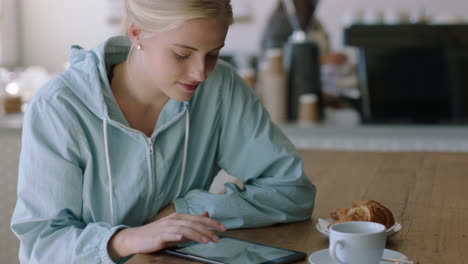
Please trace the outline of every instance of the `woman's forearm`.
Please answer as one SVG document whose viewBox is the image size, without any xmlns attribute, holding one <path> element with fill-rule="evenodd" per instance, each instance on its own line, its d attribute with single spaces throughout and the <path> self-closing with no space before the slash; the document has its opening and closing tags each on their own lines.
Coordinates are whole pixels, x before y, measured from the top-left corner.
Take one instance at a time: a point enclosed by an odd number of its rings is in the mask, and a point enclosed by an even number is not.
<svg viewBox="0 0 468 264">
<path fill-rule="evenodd" d="M 128 243 L 132 235 L 133 230 L 130 228 L 125 228 L 127 229 L 122 229 L 116 232 L 111 238 L 108 243 L 108 253 L 110 257 L 113 261 L 116 261 L 123 258 L 135 253 L 137 252 L 132 252 L 128 245 L 131 245 L 131 243 Z"/>
</svg>

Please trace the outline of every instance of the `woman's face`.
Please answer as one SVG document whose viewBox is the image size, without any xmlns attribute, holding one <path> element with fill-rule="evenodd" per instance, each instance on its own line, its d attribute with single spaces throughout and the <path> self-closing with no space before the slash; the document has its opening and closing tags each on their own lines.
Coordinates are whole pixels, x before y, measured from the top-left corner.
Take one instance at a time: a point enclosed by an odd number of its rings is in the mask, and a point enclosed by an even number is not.
<svg viewBox="0 0 468 264">
<path fill-rule="evenodd" d="M 140 43 L 143 49 L 135 51 L 139 61 L 139 70 L 145 73 L 145 79 L 149 81 L 154 88 L 159 90 L 167 96 L 177 101 L 187 101 L 192 97 L 199 84 L 205 80 L 215 67 L 220 51 L 224 44 L 228 28 L 228 24 L 220 20 L 212 18 L 206 19 L 194 19 L 184 23 L 179 27 L 173 30 L 161 33 L 154 37 L 143 39 Z"/>
</svg>

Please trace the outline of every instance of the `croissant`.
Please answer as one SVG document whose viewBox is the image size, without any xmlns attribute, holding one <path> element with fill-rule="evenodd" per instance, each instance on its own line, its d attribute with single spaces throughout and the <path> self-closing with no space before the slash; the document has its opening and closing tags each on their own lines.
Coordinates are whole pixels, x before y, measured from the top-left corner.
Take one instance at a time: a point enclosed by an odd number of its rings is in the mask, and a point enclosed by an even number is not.
<svg viewBox="0 0 468 264">
<path fill-rule="evenodd" d="M 336 209 L 329 215 L 338 222 L 357 221 L 367 221 L 380 223 L 384 225 L 387 229 L 395 224 L 394 218 L 392 212 L 384 206 L 377 202 L 372 200 L 359 200 L 352 203 L 352 208 L 342 208 Z"/>
</svg>

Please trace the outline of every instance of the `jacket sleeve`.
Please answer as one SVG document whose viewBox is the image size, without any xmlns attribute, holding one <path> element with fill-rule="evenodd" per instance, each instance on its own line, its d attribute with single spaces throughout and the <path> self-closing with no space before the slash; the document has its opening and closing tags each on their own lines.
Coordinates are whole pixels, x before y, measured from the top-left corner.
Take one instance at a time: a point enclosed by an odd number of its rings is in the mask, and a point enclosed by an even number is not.
<svg viewBox="0 0 468 264">
<path fill-rule="evenodd" d="M 229 71 L 230 77 L 223 93 L 221 105 L 222 109 L 221 128 L 217 158 L 218 166 L 239 179 L 244 183 L 244 189 L 240 190 L 234 183 L 225 183 L 226 193 L 222 195 L 212 194 L 202 190 L 192 190 L 183 197 L 174 201 L 177 211 L 199 214 L 207 210 L 212 217 L 224 223 L 228 228 L 255 227 L 270 225 L 276 223 L 299 221 L 310 218 L 314 206 L 315 188 L 304 173 L 302 160 L 292 144 L 277 126 L 272 122 L 268 113 L 250 87 L 245 84 L 235 72 Z"/>
<path fill-rule="evenodd" d="M 80 165 L 80 144 L 82 137 L 79 129 L 65 106 L 60 107 L 51 105 L 47 100 L 43 99 L 31 102 L 25 115 L 22 138 L 17 195 L 17 203 L 11 221 L 11 228 L 20 241 L 19 259 L 21 264 L 30 263 L 113 263 L 107 252 L 107 244 L 110 238 L 116 231 L 125 226 L 112 226 L 108 223 L 84 223 L 81 218 L 82 210 L 82 192 L 83 174 Z"/>
</svg>

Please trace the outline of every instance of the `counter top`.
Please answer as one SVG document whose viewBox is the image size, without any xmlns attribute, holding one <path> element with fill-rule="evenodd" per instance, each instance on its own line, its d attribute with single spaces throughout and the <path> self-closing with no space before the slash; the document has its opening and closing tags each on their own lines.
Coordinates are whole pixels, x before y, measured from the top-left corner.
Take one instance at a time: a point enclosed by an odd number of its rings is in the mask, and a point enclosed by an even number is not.
<svg viewBox="0 0 468 264">
<path fill-rule="evenodd" d="M 299 151 L 304 160 L 304 170 L 318 190 L 312 219 L 302 222 L 260 228 L 229 230 L 224 234 L 238 238 L 304 252 L 308 255 L 319 250 L 328 248 L 328 239 L 314 228 L 318 218 L 327 218 L 333 209 L 350 207 L 353 201 L 371 199 L 380 202 L 392 211 L 396 221 L 403 227 L 395 236 L 387 241 L 386 248 L 400 252 L 418 264 L 467 263 L 468 249 L 468 193 L 465 188 L 468 184 L 468 153 L 414 153 L 394 152 L 390 153 L 329 151 Z M 162 263 L 200 263 L 159 253 L 160 254 L 139 254 L 128 263 L 137 264 Z M 309 262 L 304 260 L 296 263 L 305 264 Z"/>
<path fill-rule="evenodd" d="M 301 126 L 293 124 L 279 126 L 297 148 L 302 149 L 342 150 L 359 151 L 422 151 L 445 152 L 468 152 L 468 126 L 459 125 L 455 126 L 443 125 L 363 125 L 343 126 L 329 125 Z"/>
<path fill-rule="evenodd" d="M 279 126 L 297 148 L 302 149 L 338 150 L 361 151 L 421 151 L 444 152 L 468 152 L 468 125 L 349 125 L 319 124 L 308 126 L 303 126 L 295 124 L 284 124 Z M 23 114 L 10 114 L 0 116 L 0 131 L 5 130 L 17 130 L 20 134 L 23 120 Z"/>
<path fill-rule="evenodd" d="M 10 129 L 17 130 L 21 130 L 23 122 L 23 114 L 21 113 L 17 113 L 13 114 L 6 114 L 0 115 L 0 130 Z"/>
</svg>

